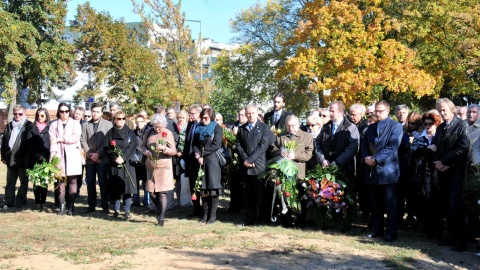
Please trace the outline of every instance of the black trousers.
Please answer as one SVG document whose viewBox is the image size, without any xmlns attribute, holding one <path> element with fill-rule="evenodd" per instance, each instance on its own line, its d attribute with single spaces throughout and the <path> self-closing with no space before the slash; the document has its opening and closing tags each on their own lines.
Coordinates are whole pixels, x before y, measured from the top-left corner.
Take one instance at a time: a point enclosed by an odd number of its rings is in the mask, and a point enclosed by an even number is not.
<svg viewBox="0 0 480 270">
<path fill-rule="evenodd" d="M 244 196 L 245 210 L 246 218 L 245 223 L 251 224 L 255 223 L 259 219 L 260 219 L 262 214 L 264 214 L 264 190 L 265 188 L 264 181 L 260 179 L 256 176 L 246 175 L 248 176 L 244 176 L 245 185 Z"/>
<path fill-rule="evenodd" d="M 397 186 L 394 184 L 389 185 L 369 185 L 370 196 L 372 208 L 372 220 L 373 232 L 380 235 L 384 235 L 384 224 L 385 226 L 385 234 L 392 237 L 397 237 L 398 221 L 398 213 L 396 191 Z M 385 223 L 384 219 L 384 215 L 385 211 L 387 214 L 387 218 Z"/>
<path fill-rule="evenodd" d="M 447 229 L 450 237 L 458 244 L 466 244 L 465 218 L 466 212 L 461 196 L 465 174 L 460 170 L 446 170 L 448 171 L 438 173 L 439 183 L 439 195 L 436 199 L 440 208 L 440 217 L 437 225 L 438 231 L 443 232 L 443 217 L 445 217 L 447 224 Z"/>
</svg>

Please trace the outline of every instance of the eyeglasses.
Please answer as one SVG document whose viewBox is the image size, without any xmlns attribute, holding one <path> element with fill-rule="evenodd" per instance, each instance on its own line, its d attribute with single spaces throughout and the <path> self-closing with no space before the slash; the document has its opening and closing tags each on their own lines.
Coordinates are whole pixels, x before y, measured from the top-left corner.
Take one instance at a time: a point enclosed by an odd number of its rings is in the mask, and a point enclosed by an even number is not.
<svg viewBox="0 0 480 270">
<path fill-rule="evenodd" d="M 307 126 L 312 127 L 316 126 L 318 124 L 307 124 Z"/>
<path fill-rule="evenodd" d="M 434 123 L 432 122 L 424 122 L 423 124 L 425 127 L 434 125 Z"/>
<path fill-rule="evenodd" d="M 44 118 L 47 116 L 44 114 L 39 114 L 38 117 L 40 118 Z"/>
<path fill-rule="evenodd" d="M 207 117 L 204 117 L 201 119 L 205 120 L 209 120 L 211 118 Z"/>
<path fill-rule="evenodd" d="M 25 114 L 21 113 L 15 113 L 12 115 L 17 116 L 22 116 Z"/>
<path fill-rule="evenodd" d="M 89 115 L 85 115 L 84 118 L 91 118 L 93 116 Z"/>
<path fill-rule="evenodd" d="M 70 113 L 70 110 L 59 110 L 59 113 Z"/>
<path fill-rule="evenodd" d="M 323 114 L 318 115 L 323 118 L 329 117 L 330 116 Z"/>
<path fill-rule="evenodd" d="M 367 115 L 373 115 L 375 113 L 373 112 L 367 112 Z"/>
<path fill-rule="evenodd" d="M 121 118 L 123 117 L 117 117 L 116 120 L 126 120 L 126 117 Z"/>
<path fill-rule="evenodd" d="M 386 109 L 382 110 L 375 110 L 375 113 L 380 114 L 378 113 L 382 113 L 388 110 Z"/>
</svg>

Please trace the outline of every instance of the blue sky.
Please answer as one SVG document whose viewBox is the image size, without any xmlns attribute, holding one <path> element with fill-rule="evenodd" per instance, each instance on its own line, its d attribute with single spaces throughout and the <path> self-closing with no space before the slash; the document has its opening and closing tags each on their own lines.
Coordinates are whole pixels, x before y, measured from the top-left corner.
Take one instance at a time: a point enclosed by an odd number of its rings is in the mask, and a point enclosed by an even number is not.
<svg viewBox="0 0 480 270">
<path fill-rule="evenodd" d="M 182 9 L 185 13 L 186 19 L 191 20 L 200 20 L 202 29 L 202 37 L 209 38 L 219 42 L 230 43 L 231 39 L 235 34 L 230 32 L 230 25 L 229 20 L 234 18 L 237 13 L 250 7 L 255 4 L 257 0 L 182 0 Z M 141 21 L 140 17 L 133 12 L 133 6 L 131 0 L 91 0 L 90 5 L 98 11 L 107 11 L 115 18 L 124 18 L 126 22 L 134 22 Z M 68 11 L 67 20 L 72 20 L 76 13 L 76 9 L 79 4 L 88 2 L 84 0 L 68 0 Z M 200 29 L 200 24 L 193 22 L 187 22 L 192 30 L 192 38 L 196 38 Z M 267 0 L 258 0 L 261 3 L 265 3 Z M 137 0 L 139 3 L 141 0 Z"/>
</svg>

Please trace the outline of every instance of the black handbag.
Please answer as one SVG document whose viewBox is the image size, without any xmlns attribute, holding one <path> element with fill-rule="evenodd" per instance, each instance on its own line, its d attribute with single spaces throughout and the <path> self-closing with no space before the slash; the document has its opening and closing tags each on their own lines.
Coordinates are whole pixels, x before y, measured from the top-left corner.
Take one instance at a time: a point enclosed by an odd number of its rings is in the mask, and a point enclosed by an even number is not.
<svg viewBox="0 0 480 270">
<path fill-rule="evenodd" d="M 224 155 L 223 148 L 218 149 L 216 152 L 215 152 L 220 165 L 222 167 L 226 166 L 227 162 Z"/>
<path fill-rule="evenodd" d="M 132 156 L 129 161 L 129 164 L 134 167 L 138 167 L 142 165 L 144 165 L 143 156 L 143 155 L 139 149 L 137 147 L 136 150 L 134 154 Z"/>
</svg>

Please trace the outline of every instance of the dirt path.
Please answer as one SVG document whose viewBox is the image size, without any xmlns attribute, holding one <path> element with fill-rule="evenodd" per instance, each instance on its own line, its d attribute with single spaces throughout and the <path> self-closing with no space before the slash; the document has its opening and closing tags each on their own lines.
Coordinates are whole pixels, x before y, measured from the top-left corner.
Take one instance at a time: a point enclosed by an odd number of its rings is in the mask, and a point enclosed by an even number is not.
<svg viewBox="0 0 480 270">
<path fill-rule="evenodd" d="M 50 254 L 31 255 L 8 259 L 0 260 L 0 269 L 97 269 L 144 269 L 154 267 L 158 269 L 378 269 L 395 268 L 395 266 L 387 264 L 382 256 L 374 254 L 368 250 L 348 249 L 348 253 L 339 253 L 334 245 L 322 250 L 284 250 L 272 248 L 268 248 L 260 251 L 256 250 L 222 249 L 205 249 L 201 250 L 188 248 L 184 249 L 174 250 L 159 248 L 148 248 L 136 250 L 133 254 L 105 257 L 103 261 L 98 263 L 85 265 L 76 265 Z M 427 257 L 411 262 L 411 269 L 479 269 L 480 263 L 480 258 L 472 254 L 456 253 L 446 250 L 439 258 L 444 258 L 435 261 Z"/>
</svg>

